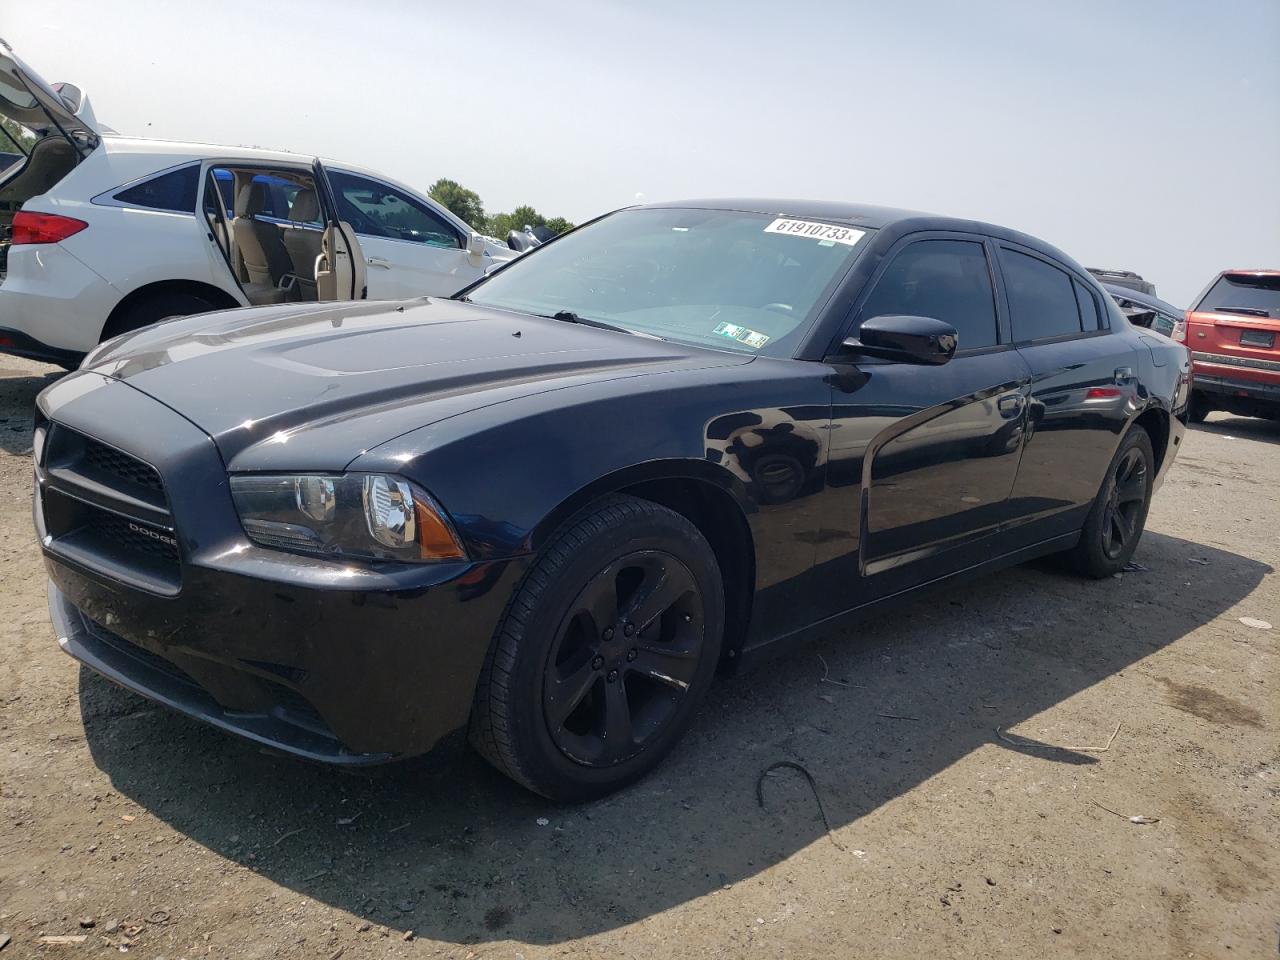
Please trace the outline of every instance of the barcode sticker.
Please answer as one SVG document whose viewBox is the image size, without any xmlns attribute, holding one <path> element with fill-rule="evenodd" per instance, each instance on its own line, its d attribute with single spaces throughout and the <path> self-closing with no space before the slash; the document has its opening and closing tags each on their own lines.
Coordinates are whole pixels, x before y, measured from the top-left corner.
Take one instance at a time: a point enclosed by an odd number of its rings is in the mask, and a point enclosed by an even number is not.
<svg viewBox="0 0 1280 960">
<path fill-rule="evenodd" d="M 781 234 L 853 246 L 865 235 L 865 231 L 826 223 L 783 218 L 778 218 L 766 227 L 764 232 Z"/>
</svg>

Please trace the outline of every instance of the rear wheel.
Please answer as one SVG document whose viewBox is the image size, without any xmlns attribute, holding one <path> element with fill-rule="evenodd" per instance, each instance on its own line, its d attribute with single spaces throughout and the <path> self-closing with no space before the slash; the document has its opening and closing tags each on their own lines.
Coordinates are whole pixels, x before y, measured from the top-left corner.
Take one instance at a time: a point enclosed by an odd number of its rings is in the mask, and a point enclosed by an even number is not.
<svg viewBox="0 0 1280 960">
<path fill-rule="evenodd" d="M 215 304 L 196 294 L 178 290 L 158 292 L 140 298 L 113 317 L 104 328 L 101 340 L 106 340 L 124 333 L 143 328 L 170 317 L 191 315 L 217 309 Z"/>
<path fill-rule="evenodd" d="M 1071 565 L 1082 575 L 1094 578 L 1109 576 L 1123 569 L 1133 555 L 1145 526 L 1155 474 L 1154 454 L 1149 436 L 1143 428 L 1135 425 L 1125 436 L 1115 454 L 1082 530 L 1080 542 L 1070 554 Z"/>
<path fill-rule="evenodd" d="M 1196 423 L 1202 423 L 1212 409 L 1212 405 L 1206 396 L 1201 391 L 1193 391 L 1189 402 L 1188 415 L 1191 422 Z"/>
<path fill-rule="evenodd" d="M 650 772 L 685 732 L 713 676 L 719 655 L 724 614 L 723 589 L 714 554 L 696 527 L 676 512 L 646 500 L 618 496 L 599 502 L 570 520 L 545 548 L 514 597 L 495 636 L 477 688 L 470 730 L 471 743 L 497 768 L 531 790 L 557 800 L 584 800 L 612 792 Z"/>
</svg>

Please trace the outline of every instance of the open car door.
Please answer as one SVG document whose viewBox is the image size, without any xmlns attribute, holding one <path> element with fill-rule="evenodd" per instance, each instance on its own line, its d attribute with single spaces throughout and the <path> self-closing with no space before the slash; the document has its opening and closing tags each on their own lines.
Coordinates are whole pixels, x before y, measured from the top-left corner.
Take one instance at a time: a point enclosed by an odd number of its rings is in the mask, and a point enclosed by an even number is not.
<svg viewBox="0 0 1280 960">
<path fill-rule="evenodd" d="M 313 174 L 317 191 L 320 195 L 325 221 L 321 251 L 316 261 L 315 274 L 318 300 L 358 300 L 367 298 L 367 270 L 363 253 L 357 241 L 355 232 L 349 223 L 340 219 L 334 191 L 322 163 L 318 159 L 313 162 Z"/>
</svg>

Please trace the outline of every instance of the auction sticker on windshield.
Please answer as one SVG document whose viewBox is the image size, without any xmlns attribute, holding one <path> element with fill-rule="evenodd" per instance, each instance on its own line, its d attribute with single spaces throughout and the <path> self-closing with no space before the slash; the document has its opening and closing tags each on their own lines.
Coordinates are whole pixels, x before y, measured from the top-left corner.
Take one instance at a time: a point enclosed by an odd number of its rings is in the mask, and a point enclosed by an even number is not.
<svg viewBox="0 0 1280 960">
<path fill-rule="evenodd" d="M 719 335 L 732 338 L 755 349 L 761 349 L 771 338 L 766 335 L 736 324 L 721 322 L 715 328 L 713 332 Z"/>
<path fill-rule="evenodd" d="M 825 223 L 784 218 L 777 218 L 763 230 L 768 233 L 776 233 L 853 246 L 865 235 L 865 231 Z"/>
</svg>

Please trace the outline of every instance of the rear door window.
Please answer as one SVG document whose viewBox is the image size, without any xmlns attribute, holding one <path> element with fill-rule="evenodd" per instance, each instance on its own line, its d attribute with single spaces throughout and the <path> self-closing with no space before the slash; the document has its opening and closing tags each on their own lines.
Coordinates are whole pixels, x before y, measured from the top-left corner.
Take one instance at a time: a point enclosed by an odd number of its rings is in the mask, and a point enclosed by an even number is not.
<svg viewBox="0 0 1280 960">
<path fill-rule="evenodd" d="M 217 213 L 217 201 L 221 200 L 225 218 L 229 220 L 234 217 L 234 176 L 230 170 L 223 168 L 213 168 L 211 172 L 212 176 L 205 190 L 204 203 L 205 213 L 211 215 Z M 218 194 L 213 193 L 215 187 Z"/>
<path fill-rule="evenodd" d="M 1080 314 L 1082 329 L 1087 332 L 1100 330 L 1100 320 L 1098 306 L 1093 294 L 1082 284 L 1078 281 L 1073 281 Z"/>
<path fill-rule="evenodd" d="M 1054 338 L 1082 333 L 1080 309 L 1073 286 L 1075 282 L 1066 272 L 1041 259 L 1002 247 L 1000 257 L 1011 315 L 1013 337 L 1016 343 Z"/>
<path fill-rule="evenodd" d="M 168 211 L 194 213 L 199 176 L 199 165 L 193 164 L 149 179 L 114 194 L 113 199 L 126 205 Z"/>
<path fill-rule="evenodd" d="M 877 282 L 861 311 L 862 320 L 885 315 L 912 315 L 930 317 L 952 324 L 958 332 L 958 349 L 963 350 L 995 346 L 998 341 L 994 294 L 984 245 L 977 241 L 937 239 L 914 242 L 898 253 Z"/>
</svg>

